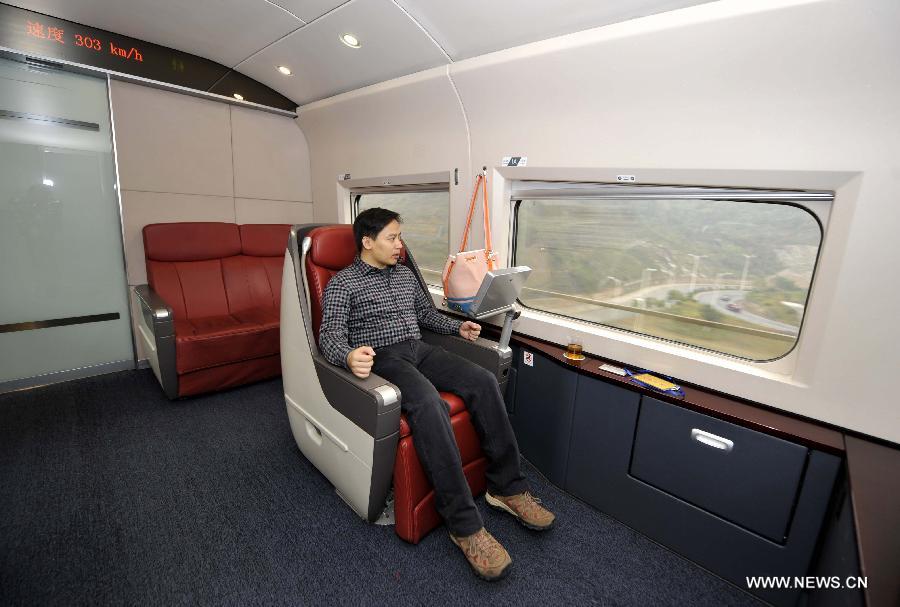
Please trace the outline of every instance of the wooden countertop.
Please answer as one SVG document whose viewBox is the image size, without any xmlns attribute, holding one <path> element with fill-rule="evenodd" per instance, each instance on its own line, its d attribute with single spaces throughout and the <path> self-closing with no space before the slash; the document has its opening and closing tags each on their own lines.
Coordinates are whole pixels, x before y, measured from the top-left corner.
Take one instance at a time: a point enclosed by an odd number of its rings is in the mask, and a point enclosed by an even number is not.
<svg viewBox="0 0 900 607">
<path fill-rule="evenodd" d="M 861 574 L 867 578 L 868 587 L 864 593 L 869 607 L 900 605 L 900 450 L 845 434 L 846 451 L 850 487 L 860 560 Z"/>
<path fill-rule="evenodd" d="M 611 362 L 588 354 L 584 361 L 571 361 L 563 356 L 564 348 L 529 337 L 517 334 L 512 337 L 512 341 L 545 354 L 565 365 L 587 375 L 594 376 L 637 392 L 727 421 L 839 456 L 844 453 L 844 442 L 842 433 L 811 422 L 767 409 L 760 405 L 751 404 L 694 387 L 683 385 L 684 398 L 675 397 L 647 389 L 632 383 L 628 379 L 599 369 L 600 364 Z"/>
</svg>

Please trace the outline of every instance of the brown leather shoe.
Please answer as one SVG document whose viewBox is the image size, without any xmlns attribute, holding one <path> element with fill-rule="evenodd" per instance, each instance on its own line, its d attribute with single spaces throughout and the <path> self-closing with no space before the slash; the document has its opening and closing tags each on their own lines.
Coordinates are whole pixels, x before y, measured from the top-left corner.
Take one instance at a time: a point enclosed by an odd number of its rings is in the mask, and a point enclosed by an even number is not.
<svg viewBox="0 0 900 607">
<path fill-rule="evenodd" d="M 555 521 L 555 515 L 539 504 L 540 500 L 527 491 L 521 494 L 506 497 L 496 496 L 486 493 L 486 500 L 489 505 L 495 508 L 512 514 L 525 527 L 535 530 L 545 530 L 551 528 Z"/>
<path fill-rule="evenodd" d="M 512 560 L 508 553 L 500 543 L 483 528 L 470 536 L 460 537 L 450 534 L 451 539 L 462 551 L 477 576 L 488 581 L 494 581 L 504 577 L 508 574 Z"/>
</svg>

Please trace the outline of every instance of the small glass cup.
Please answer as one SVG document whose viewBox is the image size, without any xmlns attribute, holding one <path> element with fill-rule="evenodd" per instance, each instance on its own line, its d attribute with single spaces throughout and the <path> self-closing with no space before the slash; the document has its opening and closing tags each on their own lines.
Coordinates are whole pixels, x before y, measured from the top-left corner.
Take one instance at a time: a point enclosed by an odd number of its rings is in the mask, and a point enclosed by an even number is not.
<svg viewBox="0 0 900 607">
<path fill-rule="evenodd" d="M 568 340 L 567 350 L 564 353 L 564 357 L 570 360 L 577 361 L 581 361 L 585 359 L 583 352 L 583 344 L 581 336 L 570 336 Z"/>
</svg>

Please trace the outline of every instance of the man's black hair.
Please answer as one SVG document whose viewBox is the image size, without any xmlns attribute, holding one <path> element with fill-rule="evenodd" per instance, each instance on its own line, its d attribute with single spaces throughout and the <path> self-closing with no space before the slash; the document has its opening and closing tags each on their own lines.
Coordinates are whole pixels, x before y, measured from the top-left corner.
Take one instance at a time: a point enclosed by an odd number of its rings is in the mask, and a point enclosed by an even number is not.
<svg viewBox="0 0 900 607">
<path fill-rule="evenodd" d="M 363 237 L 367 236 L 374 240 L 377 236 L 390 222 L 395 220 L 402 224 L 402 220 L 399 214 L 391 210 L 380 208 L 372 208 L 361 212 L 357 216 L 353 224 L 354 236 L 358 252 L 360 254 L 363 248 L 362 241 Z"/>
</svg>

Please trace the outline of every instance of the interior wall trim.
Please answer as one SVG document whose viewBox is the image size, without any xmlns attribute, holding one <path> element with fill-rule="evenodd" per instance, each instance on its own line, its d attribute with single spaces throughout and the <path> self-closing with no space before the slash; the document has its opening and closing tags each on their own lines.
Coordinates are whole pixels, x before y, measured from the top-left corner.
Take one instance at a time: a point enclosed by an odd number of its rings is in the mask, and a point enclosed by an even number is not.
<svg viewBox="0 0 900 607">
<path fill-rule="evenodd" d="M 95 131 L 100 131 L 100 125 L 96 123 L 68 119 L 60 117 L 40 115 L 31 113 L 0 109 L 0 119 L 25 120 L 51 124 L 60 126 Z"/>
<path fill-rule="evenodd" d="M 45 374 L 33 377 L 0 382 L 0 394 L 10 392 L 38 387 L 115 372 L 135 369 L 135 360 L 122 360 L 64 371 Z"/>
<path fill-rule="evenodd" d="M 107 321 L 120 319 L 120 313 L 116 312 L 114 313 L 109 313 L 71 317 L 34 321 L 30 321 L 0 325 L 0 333 L 8 333 L 48 328 Z"/>
</svg>

